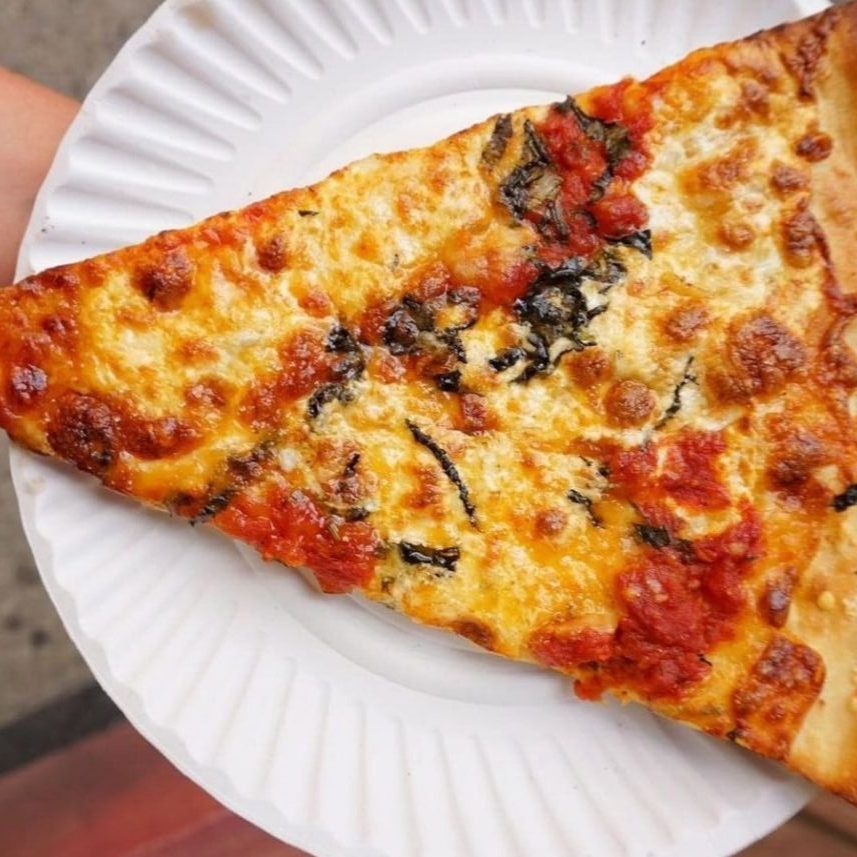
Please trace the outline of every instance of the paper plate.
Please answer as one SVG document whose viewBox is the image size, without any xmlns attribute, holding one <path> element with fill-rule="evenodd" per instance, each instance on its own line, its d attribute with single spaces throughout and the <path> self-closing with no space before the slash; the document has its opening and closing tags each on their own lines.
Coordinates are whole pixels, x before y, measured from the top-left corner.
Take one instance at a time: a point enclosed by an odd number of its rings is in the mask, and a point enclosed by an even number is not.
<svg viewBox="0 0 857 857">
<path fill-rule="evenodd" d="M 13 469 L 25 524 L 42 576 L 70 632 L 98 679 L 138 729 L 178 767 L 229 807 L 276 836 L 323 857 L 634 857 L 718 857 L 736 851 L 791 816 L 810 794 L 808 787 L 749 755 L 633 708 L 577 702 L 563 679 L 483 654 L 444 634 L 413 626 L 352 598 L 319 596 L 296 574 L 259 562 L 224 538 L 142 510 L 67 469 L 15 451 Z M 123 50 L 92 93 L 66 139 L 39 199 L 21 254 L 20 274 L 94 254 L 319 177 L 359 155 L 424 143 L 499 111 L 545 100 L 629 73 L 645 75 L 697 45 L 737 36 L 819 8 L 796 0 L 694 2 L 537 0 L 193 0 L 164 5 Z"/>
</svg>

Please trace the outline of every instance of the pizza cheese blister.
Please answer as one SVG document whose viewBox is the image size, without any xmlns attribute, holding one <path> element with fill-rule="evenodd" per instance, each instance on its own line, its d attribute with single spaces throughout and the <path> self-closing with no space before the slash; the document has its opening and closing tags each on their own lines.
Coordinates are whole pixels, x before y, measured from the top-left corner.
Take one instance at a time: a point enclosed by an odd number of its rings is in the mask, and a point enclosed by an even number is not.
<svg viewBox="0 0 857 857">
<path fill-rule="evenodd" d="M 563 101 L 497 116 L 426 149 L 366 158 L 321 182 L 85 262 L 46 271 L 0 292 L 0 425 L 24 447 L 68 461 L 124 494 L 246 542 L 267 558 L 311 570 L 326 593 L 355 591 L 426 624 L 448 629 L 493 652 L 565 672 L 586 700 L 613 694 L 775 759 L 857 801 L 857 358 L 857 6 L 851 5 L 730 44 L 700 51 L 644 82 L 626 80 Z"/>
</svg>

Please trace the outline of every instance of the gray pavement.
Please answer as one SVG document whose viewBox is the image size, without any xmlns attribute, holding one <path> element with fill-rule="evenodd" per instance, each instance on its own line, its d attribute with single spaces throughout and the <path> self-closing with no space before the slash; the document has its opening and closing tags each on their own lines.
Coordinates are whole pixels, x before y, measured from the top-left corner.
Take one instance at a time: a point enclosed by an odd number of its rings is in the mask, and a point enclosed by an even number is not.
<svg viewBox="0 0 857 857">
<path fill-rule="evenodd" d="M 93 680 L 66 634 L 41 584 L 21 530 L 8 472 L 7 442 L 0 436 L 0 727 L 59 697 L 76 690 Z M 81 100 L 124 42 L 159 4 L 159 0 L 0 0 L 0 64 Z"/>
</svg>

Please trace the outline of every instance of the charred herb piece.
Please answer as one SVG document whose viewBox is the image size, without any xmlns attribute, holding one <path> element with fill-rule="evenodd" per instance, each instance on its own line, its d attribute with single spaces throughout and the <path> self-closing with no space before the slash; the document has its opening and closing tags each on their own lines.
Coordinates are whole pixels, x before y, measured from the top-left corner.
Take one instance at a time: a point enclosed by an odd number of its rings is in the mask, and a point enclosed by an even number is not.
<svg viewBox="0 0 857 857">
<path fill-rule="evenodd" d="M 261 475 L 264 463 L 271 457 L 274 446 L 271 441 L 263 441 L 246 454 L 227 458 L 226 470 L 222 480 L 223 487 L 216 489 L 212 486 L 212 491 L 203 507 L 189 522 L 193 525 L 206 522 L 226 509 L 244 486 Z"/>
<path fill-rule="evenodd" d="M 346 510 L 344 514 L 344 519 L 348 522 L 354 522 L 366 520 L 370 514 L 369 510 L 364 507 L 353 507 Z"/>
<path fill-rule="evenodd" d="M 581 129 L 590 139 L 604 145 L 609 165 L 612 169 L 627 155 L 631 148 L 631 143 L 627 129 L 619 123 L 605 121 L 589 115 L 578 105 L 574 98 L 568 96 L 564 102 L 554 105 L 555 109 L 561 113 L 574 115 Z"/>
<path fill-rule="evenodd" d="M 476 526 L 476 509 L 469 495 L 469 491 L 448 453 L 432 438 L 410 420 L 406 420 L 406 425 L 416 442 L 427 448 L 439 463 L 444 473 L 457 489 L 459 497 L 465 512 L 472 525 Z"/>
<path fill-rule="evenodd" d="M 414 565 L 429 565 L 444 569 L 451 572 L 455 571 L 456 565 L 461 556 L 459 547 L 435 548 L 403 541 L 399 543 L 399 548 L 402 558 L 406 563 Z"/>
<path fill-rule="evenodd" d="M 489 359 L 488 364 L 497 372 L 503 371 L 514 365 L 526 355 L 526 351 L 520 347 L 510 347 L 501 351 L 493 358 Z"/>
<path fill-rule="evenodd" d="M 350 455 L 343 472 L 343 477 L 347 479 L 352 477 L 356 474 L 356 470 L 361 458 L 361 454 L 355 452 Z"/>
<path fill-rule="evenodd" d="M 319 211 L 315 210 L 303 209 L 299 209 L 298 213 L 300 217 L 313 217 L 318 215 Z"/>
<path fill-rule="evenodd" d="M 674 389 L 671 404 L 668 406 L 660 420 L 654 426 L 655 429 L 660 429 L 680 411 L 682 403 L 681 398 L 682 391 L 687 384 L 692 383 L 696 383 L 697 379 L 694 375 L 690 373 L 690 368 L 694 360 L 694 356 L 689 356 L 687 360 L 682 378 Z"/>
<path fill-rule="evenodd" d="M 530 120 L 525 120 L 524 125 L 524 143 L 521 160 L 501 184 L 499 189 L 500 199 L 517 221 L 523 220 L 527 213 L 532 211 L 544 216 L 546 205 L 555 199 L 563 181 L 554 168 L 546 146 Z"/>
<path fill-rule="evenodd" d="M 359 379 L 365 370 L 365 361 L 362 349 L 353 334 L 346 328 L 342 326 L 335 326 L 328 335 L 325 347 L 327 351 L 344 355 L 333 367 L 333 374 L 338 381 L 345 382 Z"/>
<path fill-rule="evenodd" d="M 481 296 L 478 290 L 470 287 L 461 287 L 427 301 L 421 301 L 411 294 L 405 295 L 402 300 L 392 311 L 385 322 L 382 335 L 384 343 L 393 355 L 418 354 L 434 355 L 439 363 L 447 363 L 450 356 L 459 362 L 466 363 L 467 357 L 460 333 L 477 323 Z M 437 315 L 443 309 L 450 311 L 450 307 L 456 307 L 454 314 L 458 322 L 441 329 L 437 328 Z"/>
<path fill-rule="evenodd" d="M 225 510 L 230 504 L 239 491 L 236 487 L 231 486 L 210 497 L 199 513 L 192 518 L 191 523 L 193 525 L 206 522 Z"/>
<path fill-rule="evenodd" d="M 574 489 L 570 489 L 567 493 L 567 498 L 573 503 L 583 506 L 593 526 L 599 528 L 603 526 L 603 522 L 594 510 L 593 505 L 593 500 L 589 497 Z"/>
<path fill-rule="evenodd" d="M 838 512 L 843 512 L 853 506 L 857 505 L 857 484 L 851 484 L 844 491 L 833 498 L 832 507 Z"/>
<path fill-rule="evenodd" d="M 634 529 L 636 537 L 642 542 L 657 549 L 661 549 L 670 545 L 672 541 L 670 534 L 666 528 L 647 524 L 635 524 Z"/>
<path fill-rule="evenodd" d="M 321 385 L 313 392 L 308 401 L 307 412 L 310 419 L 316 419 L 320 414 L 324 406 L 332 401 L 337 400 L 344 404 L 353 401 L 354 397 L 354 392 L 341 383 L 327 383 Z"/>
<path fill-rule="evenodd" d="M 491 136 L 482 153 L 482 162 L 488 166 L 494 166 L 502 157 L 506 149 L 513 132 L 513 126 L 510 114 L 503 114 L 496 120 Z"/>
<path fill-rule="evenodd" d="M 650 259 L 652 258 L 652 246 L 651 231 L 648 229 L 644 229 L 616 238 L 607 238 L 611 244 L 617 244 L 630 247 L 637 250 Z"/>
<path fill-rule="evenodd" d="M 461 372 L 457 370 L 450 371 L 452 372 L 441 373 L 434 376 L 434 380 L 439 390 L 446 392 L 460 392 Z"/>
</svg>

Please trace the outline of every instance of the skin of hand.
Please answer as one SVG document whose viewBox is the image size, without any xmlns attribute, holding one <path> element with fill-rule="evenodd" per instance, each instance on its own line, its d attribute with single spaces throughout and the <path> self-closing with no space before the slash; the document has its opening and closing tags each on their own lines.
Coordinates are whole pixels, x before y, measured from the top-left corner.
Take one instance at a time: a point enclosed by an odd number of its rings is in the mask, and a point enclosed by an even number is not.
<svg viewBox="0 0 857 857">
<path fill-rule="evenodd" d="M 19 245 L 31 213 L 36 195 L 52 162 L 58 146 L 80 106 L 74 101 L 12 72 L 0 69 L 0 197 L 3 201 L 0 211 L 0 285 L 12 283 Z"/>
</svg>

